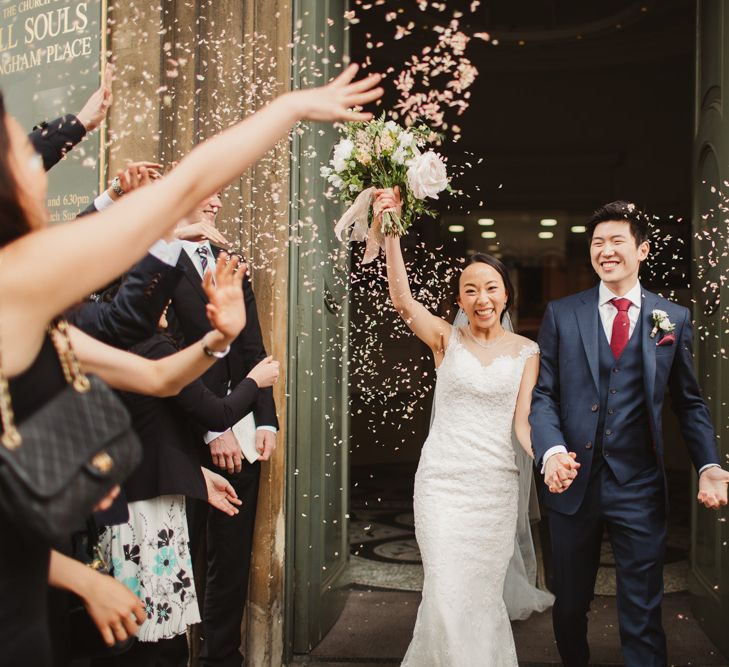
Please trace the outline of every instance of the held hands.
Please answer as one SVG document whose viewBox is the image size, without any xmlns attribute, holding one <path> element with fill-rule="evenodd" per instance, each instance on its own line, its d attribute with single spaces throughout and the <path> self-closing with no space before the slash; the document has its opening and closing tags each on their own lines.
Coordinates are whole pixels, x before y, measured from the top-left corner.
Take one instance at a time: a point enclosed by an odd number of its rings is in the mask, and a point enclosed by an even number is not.
<svg viewBox="0 0 729 667">
<path fill-rule="evenodd" d="M 76 116 L 89 134 L 95 129 L 104 121 L 112 101 L 111 83 L 113 71 L 113 66 L 108 62 L 105 67 L 101 86 L 90 97 Z"/>
<path fill-rule="evenodd" d="M 279 362 L 274 360 L 272 356 L 268 356 L 257 364 L 248 374 L 247 377 L 255 381 L 259 388 L 264 388 L 273 386 L 277 381 L 279 376 L 280 368 Z"/>
<path fill-rule="evenodd" d="M 206 307 L 206 311 L 209 322 L 214 327 L 215 331 L 206 334 L 206 344 L 213 349 L 224 348 L 237 337 L 246 324 L 246 314 L 244 306 L 242 284 L 244 275 L 247 270 L 246 264 L 240 264 L 237 256 L 231 256 L 221 252 L 217 259 L 214 280 L 211 270 L 206 271 L 202 284 L 209 302 Z"/>
<path fill-rule="evenodd" d="M 722 506 L 727 504 L 727 487 L 729 483 L 729 472 L 726 471 L 719 467 L 712 467 L 705 470 L 699 477 L 699 489 L 697 497 L 698 501 L 706 507 L 710 509 L 718 509 Z"/>
<path fill-rule="evenodd" d="M 242 468 L 242 453 L 239 444 L 232 431 L 228 430 L 223 433 L 209 443 L 211 454 L 213 464 L 231 474 L 235 472 L 240 472 Z"/>
<path fill-rule="evenodd" d="M 161 177 L 161 173 L 157 170 L 162 168 L 160 164 L 148 161 L 129 162 L 126 168 L 117 172 L 117 177 L 119 180 L 119 185 L 125 194 L 138 189 L 147 185 L 153 181 Z M 111 187 L 106 190 L 112 200 L 117 200 L 121 195 L 117 194 Z"/>
<path fill-rule="evenodd" d="M 563 453 L 559 452 L 549 457 L 545 465 L 544 481 L 551 493 L 561 493 L 567 490 L 574 480 L 581 465 L 576 459 L 576 452 Z"/>
<path fill-rule="evenodd" d="M 298 115 L 301 119 L 316 121 L 366 121 L 372 119 L 372 114 L 354 111 L 351 107 L 360 107 L 381 97 L 384 91 L 381 87 L 374 88 L 381 81 L 381 74 L 372 74 L 365 78 L 351 83 L 359 69 L 356 64 L 352 64 L 344 70 L 341 74 L 326 85 L 321 87 L 296 91 L 288 94 L 297 105 Z"/>
<path fill-rule="evenodd" d="M 105 643 L 110 646 L 136 635 L 138 628 L 147 618 L 143 603 L 132 591 L 112 577 L 98 572 L 89 568 L 85 568 L 87 580 L 82 596 L 86 609 L 97 627 Z"/>
<path fill-rule="evenodd" d="M 227 480 L 220 475 L 207 469 L 202 467 L 202 472 L 205 479 L 209 504 L 228 515 L 233 516 L 239 513 L 237 506 L 242 505 L 242 502 L 237 496 L 236 492 Z"/>
</svg>

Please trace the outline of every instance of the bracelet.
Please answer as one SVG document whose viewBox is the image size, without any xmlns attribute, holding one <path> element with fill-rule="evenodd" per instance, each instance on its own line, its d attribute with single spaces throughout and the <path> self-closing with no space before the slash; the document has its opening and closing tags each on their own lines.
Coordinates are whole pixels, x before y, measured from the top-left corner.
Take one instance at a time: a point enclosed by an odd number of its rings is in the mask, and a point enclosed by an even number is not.
<svg viewBox="0 0 729 667">
<path fill-rule="evenodd" d="M 125 190 L 121 186 L 119 177 L 115 176 L 112 180 L 110 186 L 113 191 L 117 195 L 121 197 L 125 194 Z"/>
<path fill-rule="evenodd" d="M 222 351 L 217 351 L 210 348 L 206 345 L 204 337 L 202 343 L 203 352 L 208 356 L 220 359 L 224 358 L 229 353 L 230 349 L 230 344 Z"/>
</svg>

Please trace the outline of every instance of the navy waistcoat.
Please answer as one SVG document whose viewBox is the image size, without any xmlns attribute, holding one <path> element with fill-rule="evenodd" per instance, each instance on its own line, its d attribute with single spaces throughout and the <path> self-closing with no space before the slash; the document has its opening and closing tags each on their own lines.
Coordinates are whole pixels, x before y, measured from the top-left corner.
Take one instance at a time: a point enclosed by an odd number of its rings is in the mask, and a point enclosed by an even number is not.
<svg viewBox="0 0 729 667">
<path fill-rule="evenodd" d="M 641 472 L 656 465 L 649 425 L 643 377 L 642 346 L 642 318 L 640 318 L 619 360 L 615 359 L 600 321 L 599 342 L 600 408 L 596 439 L 595 465 L 602 457 L 620 484 L 624 484 Z"/>
</svg>

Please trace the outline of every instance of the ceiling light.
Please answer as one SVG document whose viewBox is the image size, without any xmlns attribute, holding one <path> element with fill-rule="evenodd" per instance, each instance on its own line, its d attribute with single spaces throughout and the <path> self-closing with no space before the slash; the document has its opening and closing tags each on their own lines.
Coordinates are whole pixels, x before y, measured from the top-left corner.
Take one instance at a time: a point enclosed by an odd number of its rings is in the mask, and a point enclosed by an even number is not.
<svg viewBox="0 0 729 667">
<path fill-rule="evenodd" d="M 538 237 L 541 239 L 551 239 L 554 237 L 554 233 L 550 231 L 546 231 L 542 232 L 538 232 Z"/>
<path fill-rule="evenodd" d="M 575 225 L 570 228 L 570 231 L 574 233 L 584 233 L 588 230 L 586 230 L 586 226 L 582 225 Z"/>
<path fill-rule="evenodd" d="M 465 228 L 463 225 L 453 224 L 448 227 L 449 232 L 458 233 L 463 232 Z"/>
<path fill-rule="evenodd" d="M 491 239 L 496 238 L 497 234 L 495 231 L 484 231 L 481 233 L 481 237 L 485 239 Z"/>
<path fill-rule="evenodd" d="M 547 218 L 540 221 L 540 225 L 544 227 L 553 227 L 557 225 L 558 221 L 554 219 Z"/>
<path fill-rule="evenodd" d="M 495 220 L 491 218 L 479 218 L 478 221 L 479 226 L 492 226 L 495 224 Z"/>
</svg>

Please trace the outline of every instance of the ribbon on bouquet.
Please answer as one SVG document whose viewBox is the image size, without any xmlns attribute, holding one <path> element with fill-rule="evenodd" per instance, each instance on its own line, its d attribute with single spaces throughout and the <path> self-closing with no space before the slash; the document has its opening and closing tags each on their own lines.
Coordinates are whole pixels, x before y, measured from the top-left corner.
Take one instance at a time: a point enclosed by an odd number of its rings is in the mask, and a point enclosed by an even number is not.
<svg viewBox="0 0 729 667">
<path fill-rule="evenodd" d="M 340 241 L 350 240 L 366 242 L 365 252 L 361 264 L 369 264 L 378 256 L 381 248 L 384 252 L 384 235 L 381 229 L 381 213 L 386 211 L 374 211 L 372 227 L 368 226 L 369 212 L 374 197 L 375 187 L 369 187 L 361 192 L 336 224 L 334 230 L 335 234 Z M 385 209 L 387 210 L 394 211 L 394 209 Z"/>
</svg>

